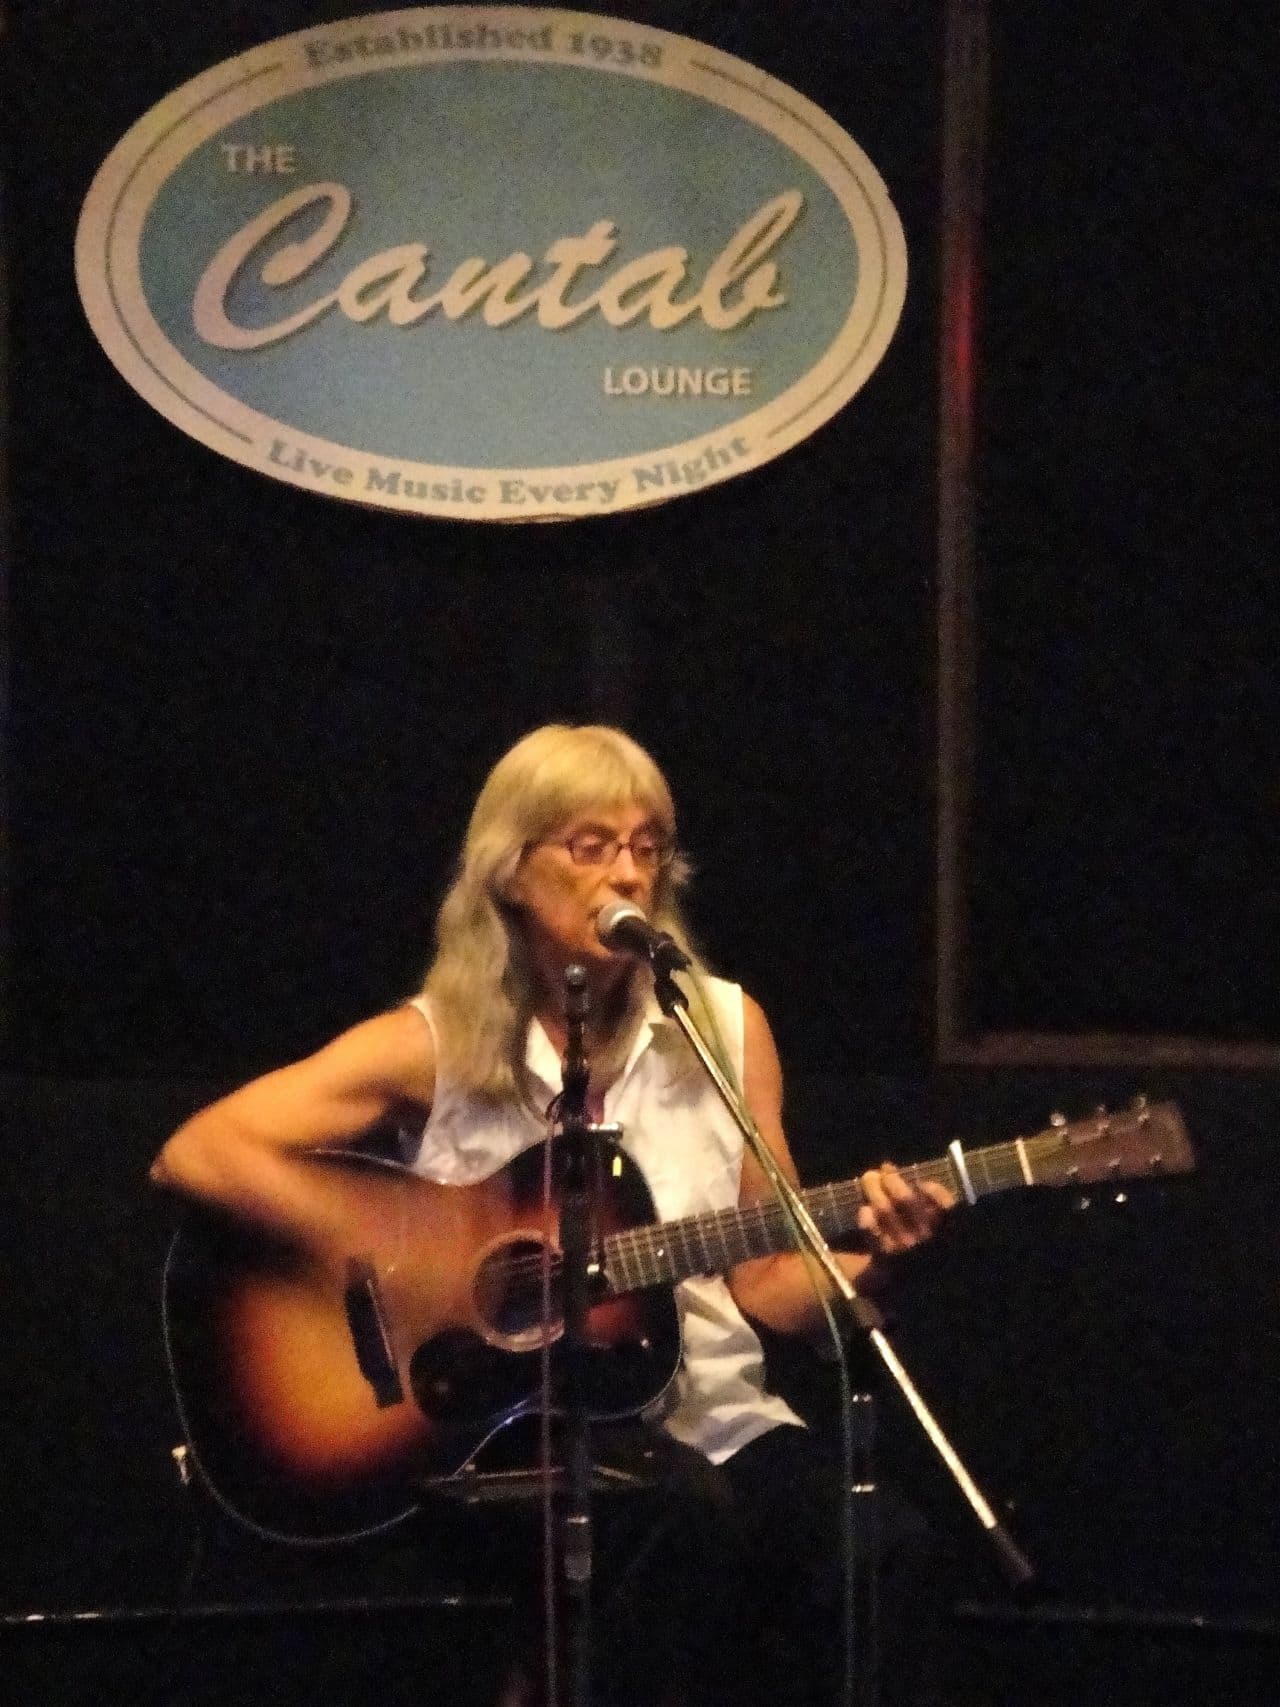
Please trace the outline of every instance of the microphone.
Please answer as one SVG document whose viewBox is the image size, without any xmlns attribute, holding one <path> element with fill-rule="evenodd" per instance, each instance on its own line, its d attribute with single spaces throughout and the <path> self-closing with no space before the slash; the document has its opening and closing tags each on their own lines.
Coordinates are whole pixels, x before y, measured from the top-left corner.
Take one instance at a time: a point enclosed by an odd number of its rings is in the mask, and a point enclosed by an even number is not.
<svg viewBox="0 0 1280 1707">
<path fill-rule="evenodd" d="M 601 943 L 608 948 L 648 960 L 657 976 L 689 968 L 690 960 L 670 935 L 654 926 L 638 906 L 626 900 L 617 900 L 602 907 L 596 919 L 596 932 Z"/>
</svg>

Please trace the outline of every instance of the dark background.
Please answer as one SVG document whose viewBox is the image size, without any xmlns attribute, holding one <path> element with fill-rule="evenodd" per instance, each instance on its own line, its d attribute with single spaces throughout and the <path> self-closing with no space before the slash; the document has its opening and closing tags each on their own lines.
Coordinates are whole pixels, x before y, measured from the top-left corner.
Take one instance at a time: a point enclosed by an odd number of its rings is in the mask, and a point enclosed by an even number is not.
<svg viewBox="0 0 1280 1707">
<path fill-rule="evenodd" d="M 711 962 L 741 979 L 770 1010 L 789 1073 L 792 1141 L 811 1178 L 939 1152 L 957 1131 L 996 1140 L 1141 1089 L 1180 1099 L 1198 1149 L 1198 1175 L 1118 1205 L 1019 1195 L 963 1217 L 903 1274 L 895 1322 L 901 1349 L 969 1465 L 1046 1574 L 1047 1605 L 1096 1644 L 1073 1672 L 1050 1619 L 1043 1663 L 1064 1693 L 1176 1700 L 1209 1662 L 1242 1680 L 1276 1630 L 1276 1076 L 1199 1070 L 1181 1036 L 1280 1043 L 1274 964 L 1277 680 L 1270 534 L 1274 459 L 1261 393 L 1276 280 L 1258 134 L 1271 110 L 1274 25 L 1196 5 L 1131 19 L 1093 1 L 1060 10 L 993 5 L 978 347 L 973 743 L 965 1013 L 976 1030 L 1163 1033 L 1169 1046 L 1123 1071 L 939 1067 L 932 1033 L 935 812 L 935 619 L 943 6 L 640 2 L 621 11 L 739 53 L 819 102 L 877 162 L 905 224 L 912 268 L 905 318 L 880 369 L 843 413 L 786 457 L 753 474 L 646 513 L 526 529 L 430 522 L 326 502 L 218 459 L 157 416 L 120 381 L 82 319 L 70 266 L 75 221 L 93 172 L 120 134 L 167 90 L 237 50 L 349 8 L 256 0 L 215 8 L 48 0 L 10 7 L 3 78 L 9 307 L 7 1156 L 13 1243 L 4 1476 L 8 1606 L 145 1608 L 277 1592 L 307 1605 L 332 1581 L 314 1564 L 233 1552 L 218 1578 L 177 1488 L 156 1302 L 168 1222 L 144 1188 L 145 1166 L 172 1125 L 213 1093 L 414 989 L 467 808 L 489 765 L 520 732 L 550 718 L 618 720 L 652 748 L 672 779 L 697 873 L 690 910 Z M 986 1632 L 1011 1609 L 951 1493 L 886 1399 L 886 1454 L 958 1541 L 982 1700 L 1023 1700 L 1027 1680 L 1004 1676 Z M 28 1632 L 23 1655 L 46 1680 L 52 1663 Z M 807 1393 L 826 1396 L 812 1367 L 788 1368 Z"/>
<path fill-rule="evenodd" d="M 1266 398 L 1267 320 L 1276 300 L 1275 197 L 1263 160 L 1272 113 L 1264 91 L 1277 66 L 1275 19 L 1262 7 L 1173 6 L 1151 16 L 1087 1 L 1026 17 L 1011 5 L 992 7 L 992 121 L 989 138 L 976 526 L 980 736 L 975 779 L 973 1015 L 976 1023 L 1009 1029 L 1135 1031 L 1273 1041 L 1280 1035 L 1280 983 L 1277 979 L 1280 677 L 1275 668 L 1276 445 Z"/>
</svg>

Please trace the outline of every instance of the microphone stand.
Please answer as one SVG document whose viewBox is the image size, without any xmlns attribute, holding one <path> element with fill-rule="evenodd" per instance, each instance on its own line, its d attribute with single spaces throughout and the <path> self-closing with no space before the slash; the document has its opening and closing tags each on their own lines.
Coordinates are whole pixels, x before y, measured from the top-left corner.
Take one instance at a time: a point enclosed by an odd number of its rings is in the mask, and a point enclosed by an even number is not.
<svg viewBox="0 0 1280 1707">
<path fill-rule="evenodd" d="M 840 1266 L 803 1201 L 760 1136 L 689 1013 L 687 994 L 674 982 L 673 971 L 688 966 L 688 960 L 669 939 L 655 943 L 650 958 L 653 967 L 656 996 L 663 1013 L 677 1023 L 778 1196 L 786 1204 L 791 1224 L 830 1280 L 858 1327 L 865 1333 L 894 1380 L 931 1444 L 939 1454 L 994 1546 L 998 1562 L 1011 1587 L 1023 1587 L 1034 1578 L 1034 1568 L 1001 1524 L 921 1397 L 884 1332 L 884 1317 L 875 1305 L 858 1293 Z"/>
<path fill-rule="evenodd" d="M 587 1317 L 590 1289 L 592 1230 L 589 1162 L 594 1130 L 586 1121 L 589 1067 L 582 1040 L 588 1009 L 586 970 L 574 964 L 564 974 L 568 1031 L 560 1104 L 560 1162 L 559 1223 L 562 1260 L 563 1355 L 561 1360 L 562 1382 L 558 1400 L 563 1419 L 564 1495 L 560 1532 L 560 1554 L 565 1613 L 565 1642 L 571 1707 L 589 1707 L 591 1588 L 594 1543 L 590 1501 L 591 1475 L 590 1426 L 587 1398 Z"/>
</svg>

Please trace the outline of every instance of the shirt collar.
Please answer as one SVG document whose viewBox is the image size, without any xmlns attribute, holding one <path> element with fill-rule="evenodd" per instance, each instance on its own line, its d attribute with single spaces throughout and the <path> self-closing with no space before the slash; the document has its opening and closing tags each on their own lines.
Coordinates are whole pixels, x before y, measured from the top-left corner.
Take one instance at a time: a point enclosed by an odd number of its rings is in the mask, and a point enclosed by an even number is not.
<svg viewBox="0 0 1280 1707">
<path fill-rule="evenodd" d="M 562 1062 L 539 1019 L 535 1015 L 529 1026 L 526 1040 L 525 1065 L 528 1072 L 542 1082 L 552 1094 L 559 1091 L 562 1081 Z M 654 994 L 649 992 L 626 1062 L 616 1083 L 619 1087 L 630 1074 L 651 1042 L 655 1032 L 671 1023 L 660 1007 Z"/>
</svg>

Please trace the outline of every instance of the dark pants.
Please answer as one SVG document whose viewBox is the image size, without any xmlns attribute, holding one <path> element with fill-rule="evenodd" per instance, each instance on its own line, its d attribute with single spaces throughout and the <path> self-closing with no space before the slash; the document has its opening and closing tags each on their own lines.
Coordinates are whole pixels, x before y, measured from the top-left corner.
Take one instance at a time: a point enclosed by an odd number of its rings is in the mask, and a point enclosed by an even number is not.
<svg viewBox="0 0 1280 1707">
<path fill-rule="evenodd" d="M 643 1471 L 644 1488 L 595 1497 L 592 1507 L 596 1538 L 591 1604 L 591 1707 L 839 1707 L 843 1692 L 845 1579 L 843 1474 L 838 1460 L 813 1433 L 796 1427 L 773 1428 L 719 1467 L 655 1429 L 596 1429 L 594 1457 L 616 1469 Z M 920 1516 L 890 1489 L 880 1488 L 873 1499 L 855 1495 L 857 1572 L 855 1669 L 859 1685 L 870 1657 L 867 1582 L 874 1579 L 881 1707 L 926 1707 L 936 1701 L 941 1594 L 928 1531 Z M 488 1513 L 505 1534 L 505 1556 L 522 1555 L 528 1568 L 520 1591 L 531 1609 L 526 1643 L 531 1654 L 541 1648 L 543 1617 L 537 1578 L 536 1514 L 527 1510 L 519 1520 Z M 571 1699 L 562 1677 L 561 1703 Z"/>
</svg>

